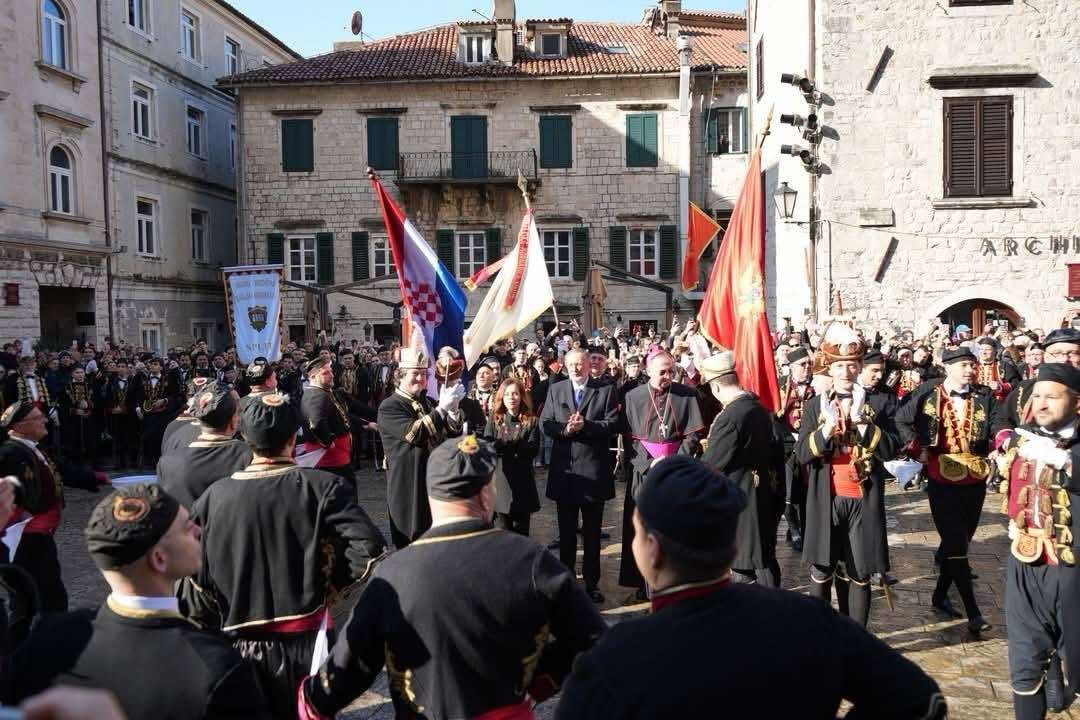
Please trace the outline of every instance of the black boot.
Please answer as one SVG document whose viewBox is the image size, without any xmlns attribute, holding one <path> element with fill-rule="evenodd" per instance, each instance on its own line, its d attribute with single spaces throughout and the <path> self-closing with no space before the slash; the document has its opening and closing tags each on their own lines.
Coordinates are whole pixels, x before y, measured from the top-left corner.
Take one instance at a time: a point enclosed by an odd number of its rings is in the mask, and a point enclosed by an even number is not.
<svg viewBox="0 0 1080 720">
<path fill-rule="evenodd" d="M 1041 689 L 1034 694 L 1028 695 L 1013 694 L 1013 700 L 1015 720 L 1045 720 L 1047 709 L 1046 697 Z"/>
<path fill-rule="evenodd" d="M 810 583 L 809 594 L 814 597 L 818 598 L 827 604 L 831 606 L 832 598 L 831 599 L 834 570 L 826 566 L 815 566 L 810 567 Z"/>
<path fill-rule="evenodd" d="M 871 589 L 869 580 L 867 577 L 864 581 L 858 582 L 851 580 L 847 581 L 848 593 L 849 617 L 865 628 L 868 624 L 871 600 Z"/>
<path fill-rule="evenodd" d="M 988 630 L 992 627 L 982 616 L 975 599 L 974 590 L 968 558 L 948 558 L 944 564 L 949 567 L 949 572 L 952 576 L 964 606 L 968 619 L 968 627 L 970 632 L 976 635 Z"/>
<path fill-rule="evenodd" d="M 948 591 L 953 581 L 951 575 L 949 562 L 940 566 L 938 578 L 932 597 L 932 607 L 935 611 L 952 619 L 958 619 L 964 616 L 953 607 L 948 597 Z"/>
<path fill-rule="evenodd" d="M 1066 695 L 1060 655 L 1055 652 L 1050 659 L 1044 684 L 1045 705 L 1050 712 L 1059 713 L 1066 709 L 1071 703 Z"/>
</svg>

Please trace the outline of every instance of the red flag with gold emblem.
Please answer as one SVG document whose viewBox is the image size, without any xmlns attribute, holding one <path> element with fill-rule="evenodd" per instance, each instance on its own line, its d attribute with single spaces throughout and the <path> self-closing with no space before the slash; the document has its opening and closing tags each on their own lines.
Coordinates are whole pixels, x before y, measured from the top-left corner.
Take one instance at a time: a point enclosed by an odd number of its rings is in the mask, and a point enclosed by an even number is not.
<svg viewBox="0 0 1080 720">
<path fill-rule="evenodd" d="M 773 412 L 779 409 L 780 397 L 765 299 L 765 223 L 763 189 L 760 166 L 760 149 L 756 149 L 751 159 L 740 195 L 735 205 L 707 286 L 698 316 L 701 331 L 711 342 L 733 351 L 740 385 L 758 396 L 762 405 Z"/>
</svg>

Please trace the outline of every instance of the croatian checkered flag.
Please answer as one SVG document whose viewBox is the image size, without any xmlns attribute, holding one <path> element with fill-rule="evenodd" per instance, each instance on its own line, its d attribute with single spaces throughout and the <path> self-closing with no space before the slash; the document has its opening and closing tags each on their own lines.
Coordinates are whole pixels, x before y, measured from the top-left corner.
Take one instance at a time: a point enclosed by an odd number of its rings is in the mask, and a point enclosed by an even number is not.
<svg viewBox="0 0 1080 720">
<path fill-rule="evenodd" d="M 413 327 L 422 334 L 426 350 L 432 361 L 429 371 L 428 392 L 434 397 L 438 397 L 433 361 L 439 349 L 446 346 L 453 347 L 463 354 L 464 315 L 467 302 L 464 292 L 450 272 L 440 262 L 433 249 L 386 192 L 374 171 L 368 167 L 368 173 L 379 201 L 403 299 L 407 310 L 410 329 L 405 332 L 406 339 L 411 337 Z"/>
</svg>

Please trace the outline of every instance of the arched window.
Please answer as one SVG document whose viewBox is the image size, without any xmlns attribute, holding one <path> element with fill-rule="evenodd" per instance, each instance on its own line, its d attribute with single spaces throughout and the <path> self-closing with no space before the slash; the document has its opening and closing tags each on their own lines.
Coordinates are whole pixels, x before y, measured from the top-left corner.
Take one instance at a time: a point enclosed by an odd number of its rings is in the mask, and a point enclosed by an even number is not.
<svg viewBox="0 0 1080 720">
<path fill-rule="evenodd" d="M 43 59 L 46 63 L 62 68 L 68 68 L 67 22 L 64 12 L 55 0 L 42 0 L 42 37 Z"/>
<path fill-rule="evenodd" d="M 65 214 L 74 214 L 73 179 L 73 165 L 70 154 L 63 148 L 57 145 L 50 151 L 49 160 L 49 193 L 50 211 Z"/>
</svg>

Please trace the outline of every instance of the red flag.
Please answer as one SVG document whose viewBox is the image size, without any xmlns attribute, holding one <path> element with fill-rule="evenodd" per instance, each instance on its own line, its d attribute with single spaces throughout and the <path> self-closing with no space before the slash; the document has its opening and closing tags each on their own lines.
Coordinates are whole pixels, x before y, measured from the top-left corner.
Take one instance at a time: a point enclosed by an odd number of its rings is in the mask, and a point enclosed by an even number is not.
<svg viewBox="0 0 1080 720">
<path fill-rule="evenodd" d="M 698 316 L 701 332 L 712 342 L 733 351 L 740 385 L 758 396 L 762 405 L 773 412 L 779 409 L 780 398 L 769 325 L 765 304 L 765 223 L 763 191 L 759 148 L 754 153 L 711 274 Z"/>
<path fill-rule="evenodd" d="M 682 288 L 687 291 L 692 290 L 698 285 L 699 271 L 699 259 L 703 252 L 721 228 L 714 219 L 691 202 L 688 217 L 688 242 L 682 270 Z"/>
</svg>

